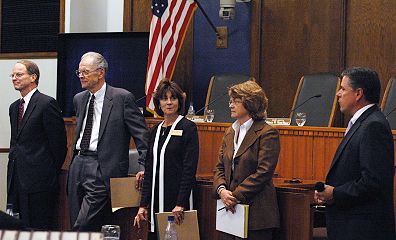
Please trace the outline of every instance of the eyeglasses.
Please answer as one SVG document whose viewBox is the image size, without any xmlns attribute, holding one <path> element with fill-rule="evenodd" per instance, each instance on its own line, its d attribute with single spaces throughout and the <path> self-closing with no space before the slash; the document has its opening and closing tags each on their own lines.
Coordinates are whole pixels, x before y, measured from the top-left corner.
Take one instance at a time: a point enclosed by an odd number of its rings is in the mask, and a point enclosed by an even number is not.
<svg viewBox="0 0 396 240">
<path fill-rule="evenodd" d="M 234 104 L 234 105 L 238 105 L 242 103 L 242 100 L 236 99 L 232 99 L 229 101 L 229 105 Z"/>
<path fill-rule="evenodd" d="M 97 69 L 91 71 L 87 70 L 81 70 L 83 71 L 77 70 L 75 70 L 75 73 L 77 77 L 79 77 L 81 73 L 83 77 L 84 75 L 84 77 L 92 73 L 93 72 L 98 71 L 96 70 L 102 69 L 100 66 L 99 68 L 95 68 Z"/>
<path fill-rule="evenodd" d="M 13 73 L 8 76 L 12 79 L 15 77 L 16 78 L 20 78 L 24 75 L 28 73 L 23 73 L 19 72 L 17 73 Z"/>
</svg>

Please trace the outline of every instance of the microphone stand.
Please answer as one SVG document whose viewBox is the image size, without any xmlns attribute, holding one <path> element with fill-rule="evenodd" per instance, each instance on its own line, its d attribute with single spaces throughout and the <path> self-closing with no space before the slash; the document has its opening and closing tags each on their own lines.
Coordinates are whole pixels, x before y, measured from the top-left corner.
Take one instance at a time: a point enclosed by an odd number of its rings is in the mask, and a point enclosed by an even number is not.
<svg viewBox="0 0 396 240">
<path fill-rule="evenodd" d="M 295 111 L 297 109 L 303 105 L 310 100 L 314 98 L 318 98 L 322 96 L 321 94 L 317 94 L 317 95 L 312 96 L 307 99 L 303 102 L 297 106 L 295 107 L 291 110 L 289 115 Z"/>
<path fill-rule="evenodd" d="M 387 113 L 385 117 L 387 118 L 388 116 L 396 110 L 396 107 L 394 108 L 389 112 Z"/>
<path fill-rule="evenodd" d="M 207 104 L 206 105 L 195 112 L 196 115 L 207 107 L 221 98 L 228 94 L 228 92 L 225 93 L 217 97 L 213 100 Z"/>
</svg>

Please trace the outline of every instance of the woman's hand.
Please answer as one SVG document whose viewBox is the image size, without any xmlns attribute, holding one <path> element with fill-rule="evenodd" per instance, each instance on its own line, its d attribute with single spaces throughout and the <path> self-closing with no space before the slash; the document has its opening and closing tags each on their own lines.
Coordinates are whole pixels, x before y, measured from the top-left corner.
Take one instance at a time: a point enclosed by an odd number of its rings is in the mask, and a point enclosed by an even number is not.
<svg viewBox="0 0 396 240">
<path fill-rule="evenodd" d="M 175 223 L 179 225 L 182 224 L 182 223 L 184 219 L 184 208 L 180 206 L 175 206 L 175 207 L 172 211 L 173 214 L 175 218 Z"/>
<path fill-rule="evenodd" d="M 135 188 L 139 190 L 139 191 L 141 190 L 144 178 L 144 171 L 141 171 L 136 174 Z"/>
<path fill-rule="evenodd" d="M 238 201 L 237 200 L 232 194 L 232 192 L 226 189 L 222 189 L 219 194 L 220 197 L 225 206 L 226 210 L 229 210 L 233 213 L 235 213 L 235 208 L 234 208 Z"/>
<path fill-rule="evenodd" d="M 138 226 L 139 229 L 140 227 L 140 221 L 147 221 L 147 209 L 143 207 L 140 207 L 137 214 L 134 219 L 134 226 Z"/>
</svg>

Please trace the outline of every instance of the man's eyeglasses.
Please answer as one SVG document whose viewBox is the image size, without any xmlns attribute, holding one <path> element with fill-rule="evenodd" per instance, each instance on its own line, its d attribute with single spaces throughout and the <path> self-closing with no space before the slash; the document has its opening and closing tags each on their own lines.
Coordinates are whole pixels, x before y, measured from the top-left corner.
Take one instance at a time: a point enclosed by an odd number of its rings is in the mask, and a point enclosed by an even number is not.
<svg viewBox="0 0 396 240">
<path fill-rule="evenodd" d="M 8 76 L 12 79 L 15 77 L 15 78 L 19 78 L 28 73 L 23 73 L 19 72 L 17 73 L 13 73 Z"/>
<path fill-rule="evenodd" d="M 75 70 L 75 73 L 77 77 L 79 77 L 81 73 L 83 77 L 84 75 L 84 77 L 92 73 L 93 72 L 98 71 L 96 70 L 102 69 L 100 66 L 99 68 L 95 68 L 97 69 L 91 71 L 87 70 L 81 70 L 83 71 L 77 70 Z"/>
</svg>

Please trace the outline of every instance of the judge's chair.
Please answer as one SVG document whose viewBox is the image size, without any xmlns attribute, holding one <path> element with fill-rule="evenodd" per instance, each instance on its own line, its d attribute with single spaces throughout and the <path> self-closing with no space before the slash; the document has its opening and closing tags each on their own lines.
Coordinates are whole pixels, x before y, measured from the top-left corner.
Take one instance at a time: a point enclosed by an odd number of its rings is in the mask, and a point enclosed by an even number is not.
<svg viewBox="0 0 396 240">
<path fill-rule="evenodd" d="M 238 74 L 225 74 L 223 75 L 216 75 L 211 78 L 208 90 L 206 99 L 205 108 L 212 109 L 215 111 L 215 116 L 213 122 L 234 122 L 235 120 L 231 118 L 230 113 L 229 105 L 228 88 L 233 85 L 241 83 L 251 79 L 249 76 Z"/>
<path fill-rule="evenodd" d="M 305 126 L 315 126 L 328 127 L 332 126 L 337 100 L 336 94 L 340 86 L 340 79 L 335 75 L 328 73 L 321 73 L 317 74 L 304 75 L 300 80 L 290 115 L 291 121 L 291 125 L 296 125 L 296 112 L 302 112 L 306 113 L 306 121 Z"/>
<path fill-rule="evenodd" d="M 381 108 L 387 119 L 390 125 L 391 129 L 396 129 L 396 81 L 395 79 L 396 77 L 392 77 L 388 82 L 382 101 L 381 106 Z"/>
</svg>

